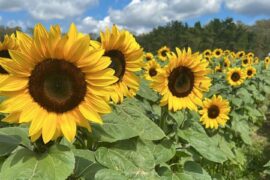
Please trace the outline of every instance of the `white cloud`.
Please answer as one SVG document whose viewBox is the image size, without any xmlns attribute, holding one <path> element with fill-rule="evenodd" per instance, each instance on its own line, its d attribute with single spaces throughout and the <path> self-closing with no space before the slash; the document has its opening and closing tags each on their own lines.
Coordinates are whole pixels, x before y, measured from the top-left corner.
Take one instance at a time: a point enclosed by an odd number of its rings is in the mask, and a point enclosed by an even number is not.
<svg viewBox="0 0 270 180">
<path fill-rule="evenodd" d="M 97 20 L 92 17 L 88 16 L 86 17 L 82 20 L 78 26 L 78 29 L 83 32 L 85 33 L 89 33 L 89 32 L 93 33 L 97 33 L 101 30 L 103 30 L 107 27 L 111 27 L 113 24 L 111 22 L 110 17 L 106 17 L 102 20 Z"/>
<path fill-rule="evenodd" d="M 249 15 L 270 15 L 270 0 L 226 0 L 225 3 L 227 8 L 239 13 Z"/>
<path fill-rule="evenodd" d="M 9 11 L 15 11 L 24 10 L 26 11 L 33 16 L 33 18 L 42 20 L 57 19 L 63 19 L 68 17 L 72 17 L 80 15 L 88 8 L 98 3 L 98 0 L 49 0 L 45 1 L 37 0 L 0 0 L 0 10 Z"/>
<path fill-rule="evenodd" d="M 25 30 L 29 27 L 31 27 L 31 24 L 28 20 L 27 22 L 19 20 L 10 20 L 8 21 L 7 21 L 6 25 L 9 27 L 20 27 L 24 30 Z"/>
<path fill-rule="evenodd" d="M 150 31 L 154 27 L 159 25 L 163 25 L 173 20 L 185 20 L 189 18 L 196 17 L 201 15 L 213 13 L 219 11 L 221 4 L 221 0 L 196 0 L 196 2 L 188 0 L 132 0 L 127 6 L 120 10 L 113 9 L 109 9 L 108 16 L 101 20 L 97 20 L 90 18 L 89 24 L 95 29 L 93 26 L 96 24 L 98 28 L 103 28 L 104 24 L 109 24 L 107 25 L 115 24 L 119 25 L 129 30 L 138 34 Z M 85 25 L 85 20 L 84 18 L 80 24 L 81 28 L 86 30 Z M 91 33 L 91 28 L 87 31 Z M 85 17 L 88 19 L 90 17 Z"/>
</svg>

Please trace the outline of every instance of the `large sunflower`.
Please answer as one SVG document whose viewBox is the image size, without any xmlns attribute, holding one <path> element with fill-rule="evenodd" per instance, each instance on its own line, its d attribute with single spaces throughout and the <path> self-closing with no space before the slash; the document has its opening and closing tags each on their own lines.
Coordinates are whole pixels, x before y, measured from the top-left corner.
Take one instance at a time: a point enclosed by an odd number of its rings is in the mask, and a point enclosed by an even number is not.
<svg viewBox="0 0 270 180">
<path fill-rule="evenodd" d="M 150 60 L 154 59 L 154 57 L 152 53 L 151 52 L 147 52 L 147 54 L 146 52 L 144 56 L 146 61 L 150 61 Z"/>
<path fill-rule="evenodd" d="M 253 78 L 251 77 L 255 76 L 256 72 L 256 69 L 254 67 L 250 66 L 245 69 L 247 79 L 248 78 Z"/>
<path fill-rule="evenodd" d="M 144 67 L 145 71 L 144 75 L 145 79 L 152 81 L 152 78 L 156 76 L 161 70 L 161 68 L 159 64 L 154 60 L 150 60 L 152 61 L 147 61 L 149 62 L 145 63 Z"/>
<path fill-rule="evenodd" d="M 170 52 L 171 52 L 169 48 L 166 46 L 161 47 L 158 51 L 158 57 L 160 60 L 165 61 L 168 59 L 167 55 L 168 54 L 166 53 L 171 54 Z"/>
<path fill-rule="evenodd" d="M 176 54 L 170 55 L 168 56 L 170 60 L 169 64 L 165 67 L 163 71 L 153 78 L 153 81 L 151 85 L 154 90 L 158 92 L 163 96 L 160 103 L 163 106 L 168 104 L 168 109 L 175 111 L 186 108 L 197 111 L 197 105 L 201 105 L 202 103 L 203 92 L 208 91 L 211 84 L 211 79 L 207 75 L 211 72 L 208 68 L 208 63 L 204 58 L 202 61 L 202 56 L 198 53 L 192 54 L 191 49 L 181 51 L 180 49 L 176 48 Z"/>
<path fill-rule="evenodd" d="M 230 68 L 227 73 L 227 79 L 228 83 L 232 86 L 238 86 L 240 85 L 245 81 L 246 77 L 245 72 L 240 68 L 234 67 L 236 68 Z"/>
<path fill-rule="evenodd" d="M 139 88 L 139 77 L 134 73 L 140 71 L 143 64 L 143 50 L 140 46 L 136 41 L 132 34 L 125 30 L 119 31 L 117 27 L 114 25 L 111 32 L 108 28 L 105 32 L 100 32 L 101 40 L 101 46 L 105 51 L 104 56 L 110 57 L 111 61 L 110 67 L 115 70 L 114 76 L 120 79 L 112 85 L 113 90 L 109 94 L 109 98 L 113 100 L 116 103 L 121 103 L 125 96 L 131 97 L 135 95 Z"/>
<path fill-rule="evenodd" d="M 219 48 L 220 49 L 215 49 L 212 54 L 215 58 L 220 58 L 223 54 L 223 50 Z"/>
<path fill-rule="evenodd" d="M 5 113 L 10 113 L 5 120 L 9 122 L 25 123 L 30 122 L 29 134 L 34 142 L 41 135 L 45 144 L 54 138 L 63 134 L 67 140 L 72 141 L 76 133 L 76 125 L 87 128 L 90 132 L 90 127 L 89 122 L 102 123 L 101 114 L 105 114 L 111 111 L 110 107 L 102 96 L 110 89 L 106 87 L 117 81 L 117 78 L 113 76 L 114 70 L 107 68 L 111 62 L 109 58 L 102 57 L 104 50 L 89 50 L 89 43 L 90 39 L 88 35 L 83 36 L 78 33 L 74 24 L 71 25 L 68 34 L 62 37 L 59 26 L 52 26 L 49 32 L 41 25 L 39 24 L 34 27 L 33 39 L 23 33 L 18 32 L 17 36 L 21 46 L 20 51 L 9 50 L 12 60 L 2 58 L 0 63 L 10 75 L 7 79 L 0 83 L 0 92 L 9 92 L 9 98 L 2 103 L 0 107 L 0 112 Z"/>
<path fill-rule="evenodd" d="M 9 52 L 9 50 L 17 50 L 18 48 L 18 44 L 17 42 L 14 34 L 9 35 L 5 35 L 4 38 L 3 42 L 0 42 L 0 57 L 3 58 L 11 58 Z M 0 66 L 0 76 L 4 76 L 8 74 L 8 72 Z"/>
<path fill-rule="evenodd" d="M 219 125 L 224 126 L 229 118 L 228 115 L 230 111 L 230 109 L 229 102 L 221 97 L 222 96 L 218 96 L 214 95 L 211 99 L 206 98 L 203 102 L 203 109 L 198 112 L 201 114 L 200 122 L 201 121 L 203 125 L 205 125 L 206 128 L 213 128 L 217 129 Z"/>
</svg>

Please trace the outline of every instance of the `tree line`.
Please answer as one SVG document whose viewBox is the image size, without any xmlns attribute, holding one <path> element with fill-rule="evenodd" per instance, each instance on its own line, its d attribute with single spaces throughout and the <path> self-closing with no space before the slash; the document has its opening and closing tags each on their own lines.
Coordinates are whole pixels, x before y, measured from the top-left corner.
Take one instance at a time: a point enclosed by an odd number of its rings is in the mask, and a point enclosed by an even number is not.
<svg viewBox="0 0 270 180">
<path fill-rule="evenodd" d="M 174 50 L 176 46 L 182 48 L 187 47 L 191 47 L 194 51 L 198 51 L 202 52 L 206 49 L 212 49 L 220 48 L 235 51 L 248 51 L 253 52 L 260 57 L 265 57 L 270 51 L 270 20 L 259 20 L 253 25 L 246 25 L 241 22 L 235 22 L 231 17 L 224 20 L 214 19 L 207 24 L 202 26 L 200 22 L 195 22 L 194 26 L 190 26 L 186 23 L 178 21 L 173 21 L 164 26 L 158 26 L 148 33 L 136 36 L 137 40 L 144 49 L 146 51 L 155 53 L 159 48 L 165 45 Z M 13 33 L 17 30 L 22 31 L 21 27 L 16 27 L 12 28 L 10 27 L 0 26 L 0 40 L 3 41 L 4 35 Z M 32 33 L 33 28 L 29 28 L 25 31 Z M 93 38 L 93 33 L 90 33 Z"/>
</svg>

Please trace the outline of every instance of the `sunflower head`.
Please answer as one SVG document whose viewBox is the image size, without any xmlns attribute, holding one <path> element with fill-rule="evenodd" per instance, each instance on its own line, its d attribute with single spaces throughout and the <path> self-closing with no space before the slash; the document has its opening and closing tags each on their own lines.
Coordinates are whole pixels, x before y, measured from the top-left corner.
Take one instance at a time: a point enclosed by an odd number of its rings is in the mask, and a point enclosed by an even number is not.
<svg viewBox="0 0 270 180">
<path fill-rule="evenodd" d="M 137 42 L 132 34 L 125 30 L 120 30 L 114 25 L 111 31 L 108 29 L 100 34 L 101 38 L 101 46 L 105 51 L 104 56 L 109 57 L 111 60 L 109 67 L 115 70 L 114 76 L 116 76 L 119 80 L 111 86 L 113 90 L 108 94 L 108 98 L 112 99 L 116 103 L 121 103 L 126 96 L 131 97 L 135 95 L 139 88 L 139 77 L 134 73 L 140 71 L 143 64 L 143 50 Z"/>
<path fill-rule="evenodd" d="M 216 71 L 214 72 L 222 72 L 222 68 L 221 68 L 220 64 L 216 66 L 215 66 L 214 70 Z"/>
<path fill-rule="evenodd" d="M 167 46 L 165 46 L 161 47 L 158 51 L 158 58 L 163 61 L 165 61 L 169 58 L 167 58 L 167 54 L 170 54 L 171 51 L 170 50 Z"/>
<path fill-rule="evenodd" d="M 221 57 L 223 54 L 223 50 L 219 48 L 220 49 L 215 49 L 213 52 L 214 57 L 217 58 Z"/>
<path fill-rule="evenodd" d="M 153 89 L 160 93 L 163 96 L 161 100 L 161 105 L 168 105 L 168 109 L 175 111 L 182 109 L 188 108 L 192 110 L 197 110 L 197 105 L 201 105 L 201 101 L 203 94 L 203 92 L 208 91 L 211 84 L 211 79 L 207 75 L 211 72 L 208 68 L 208 62 L 204 59 L 202 59 L 202 55 L 198 53 L 192 53 L 189 47 L 187 51 L 185 50 L 181 51 L 180 49 L 176 48 L 176 53 L 169 57 L 170 62 L 164 69 L 164 70 L 154 77 L 151 85 Z"/>
<path fill-rule="evenodd" d="M 227 73 L 227 75 L 226 73 L 228 83 L 232 86 L 238 86 L 242 84 L 245 80 L 246 79 L 246 75 L 244 71 L 241 69 L 237 67 L 233 68 L 230 68 Z"/>
<path fill-rule="evenodd" d="M 223 67 L 227 68 L 230 67 L 231 63 L 230 59 L 226 57 L 224 60 L 223 65 Z"/>
<path fill-rule="evenodd" d="M 144 56 L 146 61 L 149 61 L 153 59 L 154 57 L 152 53 L 151 52 L 147 52 L 147 54 L 146 52 Z"/>
<path fill-rule="evenodd" d="M 203 102 L 203 108 L 199 112 L 201 115 L 200 122 L 207 128 L 213 128 L 217 129 L 219 126 L 220 125 L 224 127 L 226 123 L 229 118 L 228 113 L 229 115 L 230 109 L 229 102 L 221 97 L 222 96 L 218 96 L 214 95 L 211 99 L 206 98 Z"/>
<path fill-rule="evenodd" d="M 10 34 L 12 35 L 5 35 L 4 38 L 3 42 L 0 42 L 0 58 L 5 58 L 10 59 L 11 57 L 9 53 L 9 50 L 17 50 L 19 48 L 16 38 L 14 34 Z M 8 73 L 1 65 L 0 67 L 0 76 L 3 75 L 7 75 Z"/>
<path fill-rule="evenodd" d="M 254 53 L 250 52 L 247 54 L 247 57 L 252 59 L 253 57 L 254 59 Z"/>
<path fill-rule="evenodd" d="M 270 57 L 268 56 L 266 57 L 265 57 L 264 61 L 266 65 L 270 64 Z"/>
<path fill-rule="evenodd" d="M 245 56 L 245 52 L 244 51 L 240 51 L 236 53 L 236 58 L 240 59 Z"/>
<path fill-rule="evenodd" d="M 226 50 L 223 52 L 225 56 L 229 56 L 231 52 L 230 50 Z"/>
<path fill-rule="evenodd" d="M 204 57 L 210 57 L 212 53 L 210 49 L 208 49 L 203 52 Z"/>
<path fill-rule="evenodd" d="M 259 62 L 259 58 L 258 57 L 254 57 L 253 62 L 253 64 L 258 64 Z"/>
<path fill-rule="evenodd" d="M 107 87 L 118 80 L 114 75 L 114 70 L 107 68 L 111 62 L 109 58 L 102 57 L 104 50 L 89 50 L 89 43 L 90 39 L 88 35 L 82 35 L 77 31 L 76 26 L 72 24 L 67 34 L 62 36 L 59 26 L 51 26 L 49 33 L 40 23 L 34 27 L 34 33 L 32 38 L 22 32 L 17 32 L 18 42 L 26 45 L 17 50 L 10 50 L 11 61 L 7 62 L 1 59 L 0 64 L 9 72 L 10 76 L 0 83 L 0 91 L 2 94 L 9 93 L 9 97 L 1 104 L 0 111 L 9 114 L 5 119 L 7 122 L 30 123 L 29 134 L 33 141 L 42 136 L 44 144 L 62 135 L 66 137 L 67 140 L 72 141 L 76 134 L 77 126 L 85 127 L 90 131 L 90 122 L 97 123 L 102 123 L 101 114 L 105 114 L 111 112 L 110 108 L 104 96 L 111 90 Z"/>
<path fill-rule="evenodd" d="M 250 58 L 248 56 L 244 56 L 243 58 L 242 56 L 242 66 L 244 67 L 246 67 L 252 64 L 250 63 L 252 62 Z"/>
<path fill-rule="evenodd" d="M 256 72 L 256 69 L 254 67 L 250 66 L 245 69 L 247 79 L 248 78 L 253 78 L 251 77 L 255 76 Z"/>
<path fill-rule="evenodd" d="M 154 77 L 158 75 L 158 74 L 161 70 L 161 68 L 159 64 L 154 60 L 152 60 L 147 62 L 146 62 L 144 66 L 145 71 L 144 76 L 146 80 L 148 80 L 152 81 Z"/>
</svg>

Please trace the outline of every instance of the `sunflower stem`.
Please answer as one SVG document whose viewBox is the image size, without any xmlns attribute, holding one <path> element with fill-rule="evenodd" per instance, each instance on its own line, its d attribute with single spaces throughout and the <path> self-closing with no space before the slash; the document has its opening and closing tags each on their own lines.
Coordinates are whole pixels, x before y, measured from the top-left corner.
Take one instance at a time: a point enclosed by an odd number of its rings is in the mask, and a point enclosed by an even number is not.
<svg viewBox="0 0 270 180">
<path fill-rule="evenodd" d="M 165 130 L 166 122 L 168 115 L 168 111 L 167 106 L 163 106 L 162 108 L 161 106 L 161 116 L 159 124 L 159 126 L 164 132 Z"/>
</svg>

